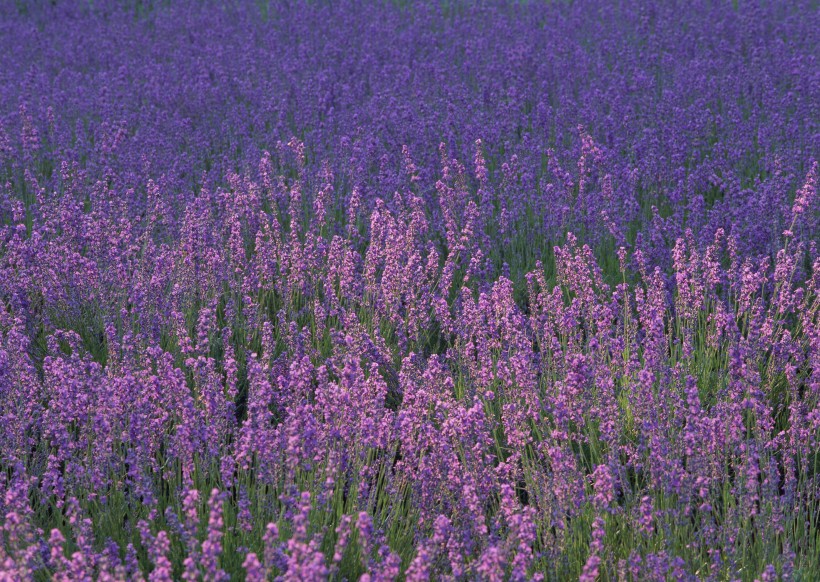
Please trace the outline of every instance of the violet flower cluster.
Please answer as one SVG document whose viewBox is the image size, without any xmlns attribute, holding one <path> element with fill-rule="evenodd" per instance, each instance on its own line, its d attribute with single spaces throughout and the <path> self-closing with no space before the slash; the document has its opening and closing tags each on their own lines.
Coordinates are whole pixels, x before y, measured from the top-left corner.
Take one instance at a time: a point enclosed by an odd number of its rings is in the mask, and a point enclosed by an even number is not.
<svg viewBox="0 0 820 582">
<path fill-rule="evenodd" d="M 815 2 L 606 2 L 472 2 L 60 0 L 0 3 L 0 580 L 204 581 L 421 580 L 813 580 L 820 574 L 820 206 L 817 189 L 820 136 L 820 15 Z"/>
</svg>

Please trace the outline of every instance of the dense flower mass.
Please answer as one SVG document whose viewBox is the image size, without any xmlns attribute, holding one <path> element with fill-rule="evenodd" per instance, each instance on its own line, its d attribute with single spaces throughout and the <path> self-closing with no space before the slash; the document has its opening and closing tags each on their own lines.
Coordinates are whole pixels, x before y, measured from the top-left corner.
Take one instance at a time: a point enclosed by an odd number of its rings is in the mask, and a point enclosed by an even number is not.
<svg viewBox="0 0 820 582">
<path fill-rule="evenodd" d="M 820 207 L 817 190 L 820 139 L 820 14 L 815 1 L 518 2 L 59 0 L 55 2 L 0 2 L 0 580 L 621 580 L 813 580 L 820 571 Z"/>
</svg>

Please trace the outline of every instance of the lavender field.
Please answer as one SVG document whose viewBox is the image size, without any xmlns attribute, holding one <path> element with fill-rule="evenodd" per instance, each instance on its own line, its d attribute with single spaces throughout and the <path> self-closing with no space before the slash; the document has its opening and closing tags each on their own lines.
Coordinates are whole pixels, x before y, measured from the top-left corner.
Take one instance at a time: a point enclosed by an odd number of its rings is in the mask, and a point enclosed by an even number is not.
<svg viewBox="0 0 820 582">
<path fill-rule="evenodd" d="M 510 581 L 820 581 L 820 202 L 817 191 L 820 144 L 820 7 L 815 0 L 542 1 L 186 0 L 0 0 L 0 582 L 55 580 Z"/>
</svg>

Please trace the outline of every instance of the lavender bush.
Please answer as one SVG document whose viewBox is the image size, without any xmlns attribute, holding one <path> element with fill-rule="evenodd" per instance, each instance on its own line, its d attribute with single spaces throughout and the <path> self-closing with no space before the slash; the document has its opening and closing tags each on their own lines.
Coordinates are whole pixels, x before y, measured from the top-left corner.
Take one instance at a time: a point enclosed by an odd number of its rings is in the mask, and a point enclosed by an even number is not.
<svg viewBox="0 0 820 582">
<path fill-rule="evenodd" d="M 820 205 L 817 196 L 820 101 L 820 13 L 816 2 L 466 2 L 58 0 L 0 4 L 0 580 L 706 580 L 817 580 L 820 569 Z"/>
</svg>

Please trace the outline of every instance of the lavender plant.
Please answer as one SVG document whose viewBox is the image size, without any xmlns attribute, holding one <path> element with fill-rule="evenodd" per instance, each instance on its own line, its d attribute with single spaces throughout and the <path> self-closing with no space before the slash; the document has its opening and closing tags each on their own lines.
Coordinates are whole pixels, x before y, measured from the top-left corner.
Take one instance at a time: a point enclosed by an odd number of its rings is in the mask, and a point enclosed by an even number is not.
<svg viewBox="0 0 820 582">
<path fill-rule="evenodd" d="M 817 196 L 820 103 L 819 12 L 815 2 L 404 2 L 74 1 L 0 3 L 0 580 L 620 580 L 815 580 L 820 571 L 820 209 Z"/>
</svg>

